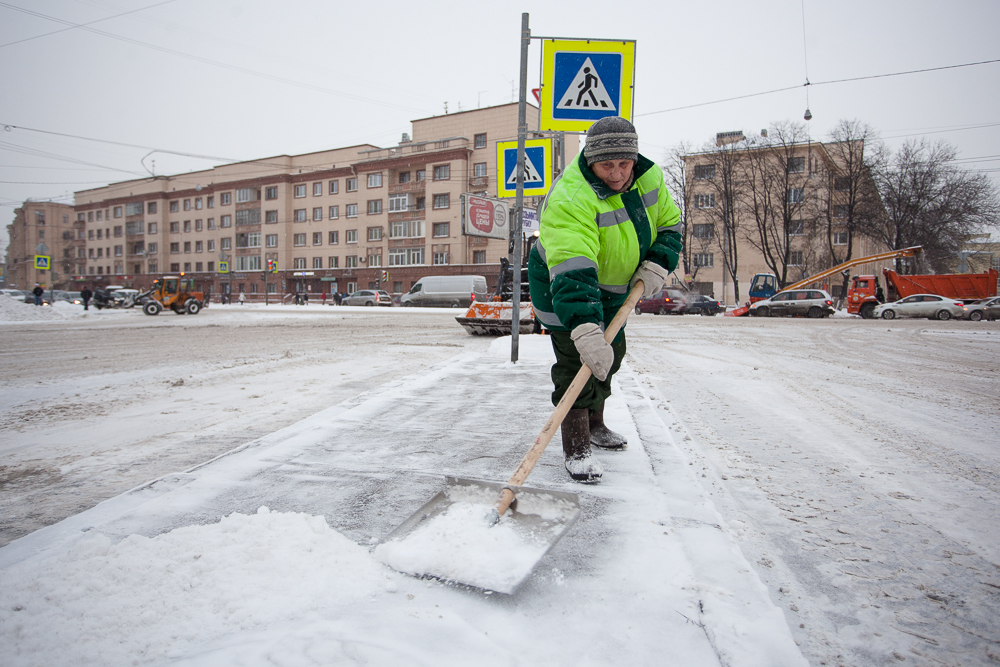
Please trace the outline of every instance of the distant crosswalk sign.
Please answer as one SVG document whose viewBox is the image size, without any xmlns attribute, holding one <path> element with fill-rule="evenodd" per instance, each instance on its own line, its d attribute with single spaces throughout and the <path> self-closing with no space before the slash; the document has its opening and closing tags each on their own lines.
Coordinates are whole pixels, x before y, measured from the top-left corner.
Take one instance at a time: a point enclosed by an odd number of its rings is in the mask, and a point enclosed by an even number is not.
<svg viewBox="0 0 1000 667">
<path fill-rule="evenodd" d="M 34 255 L 34 268 L 37 270 L 49 270 L 51 266 L 51 257 L 44 255 Z"/>
<path fill-rule="evenodd" d="M 525 159 L 523 192 L 524 196 L 540 196 L 547 193 L 551 184 L 552 164 L 552 143 L 550 139 L 533 139 L 525 141 Z M 501 198 L 516 196 L 517 140 L 497 143 L 497 161 L 498 167 L 497 196 Z"/>
<path fill-rule="evenodd" d="M 585 132 L 596 121 L 607 116 L 620 116 L 631 121 L 634 83 L 635 41 L 571 40 L 543 39 L 540 130 Z"/>
<path fill-rule="evenodd" d="M 223 274 L 229 273 L 229 261 L 220 261 L 218 264 L 218 273 Z"/>
</svg>

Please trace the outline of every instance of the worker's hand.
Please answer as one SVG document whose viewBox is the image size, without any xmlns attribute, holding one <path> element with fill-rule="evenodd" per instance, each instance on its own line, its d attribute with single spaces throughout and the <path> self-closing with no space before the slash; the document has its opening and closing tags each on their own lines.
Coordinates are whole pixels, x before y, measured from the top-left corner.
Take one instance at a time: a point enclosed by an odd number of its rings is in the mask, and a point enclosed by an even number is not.
<svg viewBox="0 0 1000 667">
<path fill-rule="evenodd" d="M 596 323 L 583 323 L 572 329 L 571 336 L 583 362 L 589 367 L 596 378 L 602 381 L 606 379 L 614 362 L 614 352 L 610 344 L 605 340 L 603 331 Z"/>
<path fill-rule="evenodd" d="M 669 271 L 655 263 L 647 260 L 642 262 L 632 277 L 629 284 L 630 291 L 638 280 L 642 280 L 644 285 L 643 294 L 643 298 L 648 298 L 656 294 L 661 291 L 669 275 Z"/>
</svg>

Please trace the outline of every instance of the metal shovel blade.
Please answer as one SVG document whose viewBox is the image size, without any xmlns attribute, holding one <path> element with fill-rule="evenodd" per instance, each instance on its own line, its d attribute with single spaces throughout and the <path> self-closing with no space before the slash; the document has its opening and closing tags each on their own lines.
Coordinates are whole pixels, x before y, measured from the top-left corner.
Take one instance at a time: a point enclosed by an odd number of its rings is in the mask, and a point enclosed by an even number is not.
<svg viewBox="0 0 1000 667">
<path fill-rule="evenodd" d="M 445 488 L 383 539 L 373 550 L 375 557 L 397 571 L 420 577 L 431 577 L 490 591 L 513 594 L 537 564 L 579 518 L 581 511 L 577 494 L 522 487 L 511 487 L 517 500 L 495 526 L 489 526 L 488 516 L 498 496 L 506 485 L 495 482 L 458 478 L 448 476 Z"/>
</svg>

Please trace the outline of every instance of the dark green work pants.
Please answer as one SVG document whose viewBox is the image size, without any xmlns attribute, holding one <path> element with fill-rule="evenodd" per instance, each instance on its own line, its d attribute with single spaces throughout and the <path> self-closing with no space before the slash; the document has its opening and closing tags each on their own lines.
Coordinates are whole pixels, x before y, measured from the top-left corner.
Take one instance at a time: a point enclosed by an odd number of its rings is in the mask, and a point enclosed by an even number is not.
<svg viewBox="0 0 1000 667">
<path fill-rule="evenodd" d="M 555 406 L 565 393 L 583 364 L 569 332 L 550 331 L 550 335 L 556 361 L 551 370 L 551 377 L 555 388 L 552 394 L 552 402 Z M 626 342 L 624 329 L 618 333 L 612 344 L 614 355 L 614 362 L 607 378 L 601 382 L 591 374 L 571 409 L 587 409 L 593 412 L 599 410 L 611 393 L 611 380 L 620 367 L 626 351 Z"/>
</svg>

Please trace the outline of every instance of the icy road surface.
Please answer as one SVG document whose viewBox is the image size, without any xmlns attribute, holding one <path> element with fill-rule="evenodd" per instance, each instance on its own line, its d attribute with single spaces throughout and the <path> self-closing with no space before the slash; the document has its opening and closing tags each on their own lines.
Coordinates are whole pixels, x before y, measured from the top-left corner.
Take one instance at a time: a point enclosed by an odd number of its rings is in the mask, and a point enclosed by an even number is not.
<svg viewBox="0 0 1000 667">
<path fill-rule="evenodd" d="M 601 454 L 608 480 L 583 496 L 584 517 L 547 557 L 512 606 L 450 605 L 440 592 L 430 592 L 460 656 L 542 654 L 560 664 L 549 643 L 570 641 L 565 612 L 595 643 L 589 657 L 614 655 L 633 664 L 664 664 L 664 655 L 727 664 L 797 664 L 767 608 L 771 604 L 811 665 L 991 665 L 1000 660 L 998 463 L 1000 328 L 997 323 L 663 317 L 645 315 L 629 320 L 629 359 L 609 408 L 609 422 L 643 445 L 620 455 Z M 467 336 L 453 320 L 454 312 L 393 309 L 213 307 L 196 317 L 147 318 L 136 312 L 90 314 L 28 307 L 13 313 L 0 301 L 0 544 L 28 535 L 0 551 L 0 592 L 31 597 L 30 583 L 1 578 L 33 564 L 47 548 L 63 566 L 33 590 L 78 595 L 71 573 L 89 559 L 88 573 L 102 572 L 109 554 L 129 555 L 141 564 L 191 548 L 240 557 L 246 545 L 216 535 L 231 512 L 267 518 L 226 528 L 234 537 L 254 526 L 261 566 L 276 545 L 312 533 L 345 562 L 364 561 L 347 590 L 347 599 L 416 596 L 410 580 L 368 571 L 368 560 L 343 545 L 366 545 L 384 535 L 440 487 L 440 473 L 505 480 L 547 417 L 547 363 L 525 337 L 525 361 L 509 371 L 489 360 L 489 340 Z M 207 598 L 193 648 L 174 646 L 169 659 L 256 656 L 291 646 L 342 652 L 308 636 L 327 608 L 307 600 L 305 611 L 320 615 L 295 629 L 270 626 L 269 649 L 225 641 L 239 617 L 222 617 Z M 504 639 L 473 641 L 452 614 L 476 614 L 500 633 L 523 611 L 533 618 L 527 653 L 506 653 Z M 57 608 L 4 610 L 0 626 L 31 617 L 19 648 L 52 649 L 40 624 L 66 625 Z M 76 560 L 50 545 L 79 530 L 74 514 L 85 524 L 108 516 L 104 531 L 79 546 Z M 558 438 L 528 482 L 575 491 L 558 466 Z M 215 581 L 230 611 L 264 623 L 275 620 Z M 750 603 L 762 619 L 749 641 L 746 610 L 723 605 L 727 589 Z M 652 599 L 641 603 L 620 593 L 644 579 Z M 365 639 L 388 641 L 373 623 L 360 619 Z M 436 608 L 419 596 L 412 610 L 429 619 Z M 154 638 L 130 637 L 134 660 Z M 755 640 L 777 652 L 754 663 Z M 195 468 L 230 449 L 255 442 L 240 452 Z M 312 518 L 318 514 L 337 532 L 328 537 Z M 595 555 L 599 553 L 621 551 L 619 565 Z M 191 529 L 186 547 L 170 537 Z M 375 604 L 389 618 L 407 612 Z M 342 434 L 324 445 L 330 428 Z M 280 514 L 257 514 L 261 504 Z"/>
</svg>

